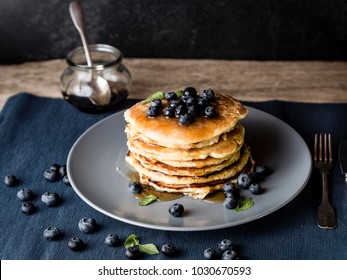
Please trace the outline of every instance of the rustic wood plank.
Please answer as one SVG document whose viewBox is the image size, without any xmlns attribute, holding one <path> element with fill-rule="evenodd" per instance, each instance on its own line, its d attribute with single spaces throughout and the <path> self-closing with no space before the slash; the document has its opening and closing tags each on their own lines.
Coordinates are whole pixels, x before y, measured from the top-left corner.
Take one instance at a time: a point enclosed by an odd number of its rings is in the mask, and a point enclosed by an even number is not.
<svg viewBox="0 0 347 280">
<path fill-rule="evenodd" d="M 327 62 L 315 61 L 311 62 L 255 61 L 202 60 L 180 59 L 148 59 L 128 58 L 123 61 L 132 74 L 133 80 L 130 98 L 144 98 L 154 91 L 161 90 L 171 90 L 187 86 L 194 86 L 198 89 L 206 87 L 211 87 L 218 91 L 229 93 L 241 100 L 251 101 L 279 100 L 305 102 L 347 102 L 347 62 Z M 28 92 L 40 96 L 61 97 L 59 80 L 61 74 L 66 66 L 63 59 L 37 62 L 29 62 L 17 65 L 0 65 L 0 109 L 9 97 L 19 92 Z"/>
</svg>

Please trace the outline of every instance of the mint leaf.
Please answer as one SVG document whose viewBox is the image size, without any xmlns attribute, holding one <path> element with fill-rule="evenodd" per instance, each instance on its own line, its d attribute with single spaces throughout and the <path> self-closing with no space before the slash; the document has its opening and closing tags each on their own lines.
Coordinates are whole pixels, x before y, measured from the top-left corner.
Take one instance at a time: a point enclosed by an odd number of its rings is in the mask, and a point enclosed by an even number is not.
<svg viewBox="0 0 347 280">
<path fill-rule="evenodd" d="M 140 244 L 138 237 L 140 237 L 134 234 L 130 234 L 132 235 L 129 235 L 124 243 L 124 246 L 127 250 L 127 248 L 135 246 Z"/>
<path fill-rule="evenodd" d="M 152 94 L 141 103 L 143 105 L 147 104 L 148 103 L 149 103 L 155 99 L 163 99 L 165 96 L 165 92 L 161 91 L 157 91 L 159 92 L 156 92 Z"/>
<path fill-rule="evenodd" d="M 179 89 L 175 91 L 176 94 L 178 98 L 182 97 L 183 95 L 183 91 Z"/>
<path fill-rule="evenodd" d="M 154 244 L 145 244 L 141 245 L 140 243 L 139 248 L 142 253 L 150 254 L 149 255 L 159 254 L 159 252 L 157 248 Z"/>
<path fill-rule="evenodd" d="M 253 198 L 249 198 L 244 200 L 240 199 L 238 205 L 235 210 L 237 212 L 243 211 L 248 209 L 252 207 L 255 204 L 253 200 L 251 199 Z"/>
<path fill-rule="evenodd" d="M 146 196 L 139 201 L 138 204 L 140 206 L 145 206 L 155 201 L 156 199 L 157 201 L 157 197 L 153 195 L 149 195 L 147 196 Z"/>
</svg>

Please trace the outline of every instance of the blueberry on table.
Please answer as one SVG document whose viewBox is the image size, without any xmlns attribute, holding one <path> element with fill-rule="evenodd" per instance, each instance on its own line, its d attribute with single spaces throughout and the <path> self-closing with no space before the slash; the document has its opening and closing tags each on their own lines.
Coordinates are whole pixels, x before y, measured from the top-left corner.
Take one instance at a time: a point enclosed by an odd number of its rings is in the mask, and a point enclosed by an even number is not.
<svg viewBox="0 0 347 280">
<path fill-rule="evenodd" d="M 249 186 L 253 183 L 254 179 L 253 178 L 250 174 L 246 173 L 241 173 L 237 178 L 237 182 L 238 186 L 242 189 L 249 189 Z"/>
<path fill-rule="evenodd" d="M 172 216 L 177 217 L 182 217 L 184 212 L 184 208 L 182 204 L 176 203 L 172 205 L 169 208 L 169 212 Z"/>
<path fill-rule="evenodd" d="M 218 258 L 218 254 L 215 249 L 212 248 L 208 248 L 204 250 L 204 258 L 208 260 L 214 260 Z"/>
<path fill-rule="evenodd" d="M 91 233 L 95 232 L 97 229 L 97 224 L 95 219 L 88 217 L 84 217 L 79 221 L 78 226 L 79 230 L 83 232 L 88 234 Z"/>
<path fill-rule="evenodd" d="M 14 186 L 18 185 L 19 181 L 15 175 L 7 175 L 6 177 L 5 175 L 4 182 L 7 186 Z"/>
<path fill-rule="evenodd" d="M 58 180 L 59 179 L 59 175 L 58 171 L 54 171 L 54 170 L 49 169 L 47 170 L 43 173 L 43 177 L 48 181 L 50 182 L 54 182 Z"/>
<path fill-rule="evenodd" d="M 125 252 L 125 256 L 129 259 L 134 260 L 136 259 L 140 259 L 141 255 L 140 249 L 138 245 L 135 245 L 137 246 L 128 247 Z"/>
<path fill-rule="evenodd" d="M 67 175 L 66 165 L 63 165 L 59 167 L 59 171 L 58 172 L 61 178 L 62 178 Z"/>
<path fill-rule="evenodd" d="M 239 257 L 236 251 L 232 249 L 230 250 L 226 250 L 228 251 L 223 252 L 222 256 L 222 260 L 235 260 L 239 259 Z"/>
<path fill-rule="evenodd" d="M 80 251 L 84 249 L 85 248 L 85 244 L 82 239 L 81 239 L 77 237 L 75 237 L 71 238 L 68 242 L 68 248 L 73 251 Z"/>
<path fill-rule="evenodd" d="M 133 182 L 132 181 L 129 185 L 129 188 L 130 192 L 137 194 L 137 193 L 141 193 L 143 189 L 143 187 L 141 183 L 136 181 Z"/>
<path fill-rule="evenodd" d="M 45 239 L 50 241 L 57 240 L 61 237 L 61 233 L 59 229 L 55 227 L 48 227 L 48 228 L 44 230 L 43 235 L 43 236 Z"/>
<path fill-rule="evenodd" d="M 257 195 L 261 194 L 263 191 L 263 189 L 260 184 L 256 183 L 254 183 L 250 185 L 249 190 L 252 194 Z"/>
<path fill-rule="evenodd" d="M 161 249 L 161 251 L 164 255 L 169 256 L 174 256 L 177 252 L 176 248 L 173 243 L 169 242 L 170 243 L 166 243 L 162 244 Z"/>
<path fill-rule="evenodd" d="M 23 202 L 21 206 L 21 211 L 25 214 L 29 214 L 27 215 L 33 214 L 36 210 L 36 209 L 35 205 L 31 202 Z"/>
<path fill-rule="evenodd" d="M 17 196 L 20 200 L 25 201 L 27 201 L 32 200 L 34 195 L 33 194 L 31 190 L 27 188 L 23 188 L 17 192 Z"/>
<path fill-rule="evenodd" d="M 69 180 L 68 175 L 65 175 L 63 178 L 63 183 L 67 186 L 71 186 L 71 184 Z"/>
<path fill-rule="evenodd" d="M 51 207 L 57 206 L 60 202 L 60 198 L 58 194 L 59 193 L 53 192 L 46 192 L 41 195 L 41 200 L 46 206 Z"/>
<path fill-rule="evenodd" d="M 105 244 L 111 247 L 113 247 L 117 246 L 121 244 L 121 241 L 118 235 L 114 233 L 111 233 L 107 235 L 104 241 Z"/>
<path fill-rule="evenodd" d="M 234 247 L 232 243 L 229 239 L 223 239 L 223 240 L 219 242 L 218 246 L 221 251 L 224 252 L 228 250 L 234 250 Z"/>
<path fill-rule="evenodd" d="M 49 169 L 50 170 L 54 171 L 55 172 L 59 173 L 59 170 L 61 166 L 58 164 L 55 163 L 51 165 Z"/>
</svg>

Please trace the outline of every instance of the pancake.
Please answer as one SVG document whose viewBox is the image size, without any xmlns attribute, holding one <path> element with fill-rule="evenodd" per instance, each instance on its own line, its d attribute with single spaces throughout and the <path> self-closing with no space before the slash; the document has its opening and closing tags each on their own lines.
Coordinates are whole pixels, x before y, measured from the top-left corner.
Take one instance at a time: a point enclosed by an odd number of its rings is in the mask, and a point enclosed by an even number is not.
<svg viewBox="0 0 347 280">
<path fill-rule="evenodd" d="M 198 117 L 197 120 L 188 126 L 178 125 L 177 123 L 177 119 L 173 118 L 167 119 L 161 114 L 154 118 L 147 118 L 146 111 L 148 107 L 140 102 L 125 111 L 124 116 L 125 120 L 130 124 L 133 129 L 148 138 L 163 145 L 187 145 L 211 140 L 213 138 L 231 130 L 235 127 L 238 121 L 246 117 L 248 110 L 239 101 L 228 95 L 219 94 L 210 102 L 217 109 L 217 115 L 213 118 Z M 165 107 L 166 102 L 164 99 L 163 103 Z"/>
<path fill-rule="evenodd" d="M 165 184 L 180 184 L 178 185 L 187 184 L 202 184 L 212 182 L 218 180 L 224 180 L 229 179 L 239 173 L 247 164 L 249 160 L 250 156 L 250 151 L 248 147 L 244 145 L 243 150 L 240 157 L 238 161 L 230 165 L 219 171 L 204 175 L 205 176 L 177 176 L 164 174 L 164 173 L 152 170 L 145 167 L 135 158 L 131 154 L 126 157 L 126 161 L 141 175 L 142 174 L 154 181 L 161 182 Z"/>
<path fill-rule="evenodd" d="M 198 149 L 199 148 L 189 149 L 176 149 L 164 147 L 162 146 L 150 145 L 140 140 L 134 140 L 128 137 L 127 143 L 129 150 L 133 152 L 144 156 L 150 159 L 165 160 L 178 160 L 187 161 L 201 159 L 206 159 L 207 157 L 218 158 L 224 158 L 233 154 L 238 151 L 240 147 L 243 144 L 245 131 L 244 127 L 240 125 L 236 125 L 235 129 L 228 133 L 223 134 L 223 135 L 218 142 L 210 146 L 205 147 Z"/>
</svg>

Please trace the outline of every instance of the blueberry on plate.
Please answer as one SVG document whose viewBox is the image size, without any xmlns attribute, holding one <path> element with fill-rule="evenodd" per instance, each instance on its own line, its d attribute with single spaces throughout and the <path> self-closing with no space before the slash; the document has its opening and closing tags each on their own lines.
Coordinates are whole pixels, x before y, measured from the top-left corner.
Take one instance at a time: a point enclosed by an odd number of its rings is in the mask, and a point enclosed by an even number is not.
<svg viewBox="0 0 347 280">
<path fill-rule="evenodd" d="M 23 188 L 17 192 L 17 196 L 20 200 L 25 201 L 27 201 L 32 200 L 34 195 L 33 194 L 31 190 L 27 188 Z"/>
<path fill-rule="evenodd" d="M 23 202 L 21 206 L 21 211 L 25 214 L 29 214 L 27 215 L 33 214 L 36 210 L 36 209 L 35 205 L 31 202 Z"/>
<path fill-rule="evenodd" d="M 182 204 L 176 203 L 172 205 L 169 208 L 169 212 L 172 216 L 177 217 L 182 217 L 184 212 L 184 208 Z"/>
<path fill-rule="evenodd" d="M 216 250 L 212 248 L 208 248 L 204 250 L 204 255 L 205 259 L 210 260 L 214 260 L 218 258 L 218 254 Z"/>
<path fill-rule="evenodd" d="M 127 258 L 132 260 L 139 259 L 140 259 L 141 255 L 140 249 L 138 245 L 135 246 L 129 247 L 128 247 L 125 252 L 125 254 Z"/>
<path fill-rule="evenodd" d="M 232 243 L 229 239 L 223 239 L 223 240 L 219 242 L 218 246 L 221 251 L 224 252 L 228 250 L 234 250 L 234 247 Z"/>
<path fill-rule="evenodd" d="M 53 192 L 46 192 L 41 195 L 41 200 L 46 206 L 51 207 L 57 206 L 60 202 L 60 198 L 58 194 L 59 193 Z"/>
<path fill-rule="evenodd" d="M 237 178 L 237 182 L 238 186 L 242 189 L 248 189 L 251 184 L 252 184 L 254 179 L 253 178 L 250 174 L 246 173 L 241 173 Z"/>
<path fill-rule="evenodd" d="M 57 240 L 61 237 L 61 233 L 59 229 L 55 227 L 48 227 L 48 228 L 44 230 L 43 235 L 43 237 L 47 240 L 52 241 Z"/>
<path fill-rule="evenodd" d="M 235 191 L 233 190 L 238 190 L 237 186 L 235 184 L 231 182 L 228 182 L 224 184 L 222 188 L 223 191 L 226 192 Z"/>
<path fill-rule="evenodd" d="M 250 185 L 249 190 L 252 194 L 257 195 L 261 194 L 263 191 L 263 189 L 260 184 L 256 183 L 254 183 Z"/>
<path fill-rule="evenodd" d="M 228 209 L 235 209 L 238 205 L 238 200 L 232 197 L 226 197 L 223 202 L 223 206 Z"/>
<path fill-rule="evenodd" d="M 231 249 L 229 250 L 228 250 L 224 252 L 223 252 L 222 256 L 222 260 L 235 260 L 239 259 L 239 257 L 236 251 L 232 249 Z"/>
<path fill-rule="evenodd" d="M 270 173 L 270 172 L 269 168 L 265 165 L 257 165 L 256 167 L 255 165 L 254 172 L 264 177 L 269 175 Z"/>
<path fill-rule="evenodd" d="M 111 247 L 113 247 L 117 246 L 121 244 L 121 241 L 118 235 L 114 233 L 109 233 L 106 237 L 104 241 L 105 244 Z"/>
<path fill-rule="evenodd" d="M 14 186 L 18 185 L 19 181 L 15 175 L 7 175 L 6 177 L 5 175 L 4 182 L 7 186 Z"/>
<path fill-rule="evenodd" d="M 173 243 L 170 242 L 162 244 L 161 249 L 161 251 L 164 255 L 169 256 L 174 256 L 177 252 L 176 248 Z"/>
<path fill-rule="evenodd" d="M 137 181 L 133 181 L 135 182 L 132 182 L 129 184 L 129 188 L 130 192 L 137 194 L 137 193 L 141 193 L 143 189 L 143 187 L 141 183 Z"/>
<path fill-rule="evenodd" d="M 50 182 L 54 182 L 58 180 L 59 179 L 59 175 L 58 171 L 53 170 L 49 169 L 47 170 L 43 173 L 43 177 L 48 181 Z"/>
<path fill-rule="evenodd" d="M 84 249 L 85 248 L 85 244 L 82 239 L 81 239 L 78 237 L 75 237 L 71 238 L 68 242 L 68 248 L 73 251 L 80 251 Z"/>
<path fill-rule="evenodd" d="M 95 219 L 88 217 L 84 217 L 79 221 L 78 226 L 79 230 L 83 232 L 88 234 L 91 233 L 95 232 L 97 229 L 97 224 Z"/>
</svg>

